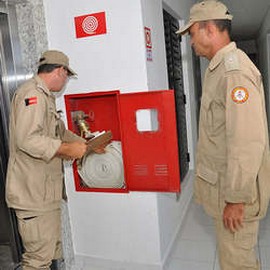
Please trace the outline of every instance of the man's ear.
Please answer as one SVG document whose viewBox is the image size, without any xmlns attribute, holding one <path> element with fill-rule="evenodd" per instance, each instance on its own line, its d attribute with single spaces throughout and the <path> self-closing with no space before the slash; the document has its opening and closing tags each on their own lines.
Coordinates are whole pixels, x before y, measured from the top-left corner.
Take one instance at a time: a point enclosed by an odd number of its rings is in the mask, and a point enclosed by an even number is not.
<svg viewBox="0 0 270 270">
<path fill-rule="evenodd" d="M 54 74 L 61 77 L 61 75 L 63 71 L 62 72 L 63 67 L 58 67 L 60 68 L 56 68 L 53 70 Z"/>
<path fill-rule="evenodd" d="M 210 37 L 214 36 L 216 34 L 217 30 L 218 30 L 216 25 L 210 21 L 210 23 L 209 21 L 206 25 L 207 33 L 209 36 Z"/>
</svg>

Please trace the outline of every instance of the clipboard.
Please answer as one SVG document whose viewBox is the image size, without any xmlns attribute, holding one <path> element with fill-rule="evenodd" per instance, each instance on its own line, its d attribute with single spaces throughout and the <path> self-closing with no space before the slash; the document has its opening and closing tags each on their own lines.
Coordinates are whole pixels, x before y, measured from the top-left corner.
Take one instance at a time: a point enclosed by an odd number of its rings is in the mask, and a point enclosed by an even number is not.
<svg viewBox="0 0 270 270">
<path fill-rule="evenodd" d="M 83 155 L 86 156 L 90 153 L 94 151 L 94 149 L 101 145 L 106 144 L 110 143 L 109 142 L 112 138 L 112 132 L 110 131 L 105 131 L 107 132 L 102 132 L 89 140 L 86 142 L 87 146 L 87 149 L 85 154 Z"/>
</svg>

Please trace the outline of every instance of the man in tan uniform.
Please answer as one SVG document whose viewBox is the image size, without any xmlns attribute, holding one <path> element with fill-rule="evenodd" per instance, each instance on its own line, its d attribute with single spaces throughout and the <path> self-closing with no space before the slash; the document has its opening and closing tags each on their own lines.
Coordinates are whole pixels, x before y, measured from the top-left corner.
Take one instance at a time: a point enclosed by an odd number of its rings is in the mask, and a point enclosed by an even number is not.
<svg viewBox="0 0 270 270">
<path fill-rule="evenodd" d="M 199 129 L 199 136 L 197 152 L 195 189 L 195 199 L 204 206 L 207 213 L 213 217 L 215 221 L 220 266 L 222 270 L 234 270 L 261 269 L 254 249 L 257 243 L 259 219 L 265 215 L 268 204 L 270 176 L 268 161 L 269 146 L 263 87 L 260 73 L 244 52 L 237 48 L 235 43 L 230 40 L 231 21 L 232 17 L 225 5 L 220 2 L 212 0 L 206 0 L 194 5 L 190 11 L 190 19 L 187 25 L 176 32 L 180 34 L 190 33 L 191 44 L 198 56 L 206 57 L 210 62 L 205 75 L 202 94 Z"/>
<path fill-rule="evenodd" d="M 10 154 L 7 174 L 6 189 L 6 200 L 9 207 L 14 208 L 18 219 L 18 225 L 24 248 L 23 259 L 22 257 L 23 270 L 32 270 L 49 269 L 53 259 L 58 259 L 62 257 L 61 248 L 61 235 L 60 208 L 64 187 L 63 182 L 62 159 L 74 159 L 81 158 L 86 150 L 86 144 L 81 138 L 66 129 L 56 109 L 54 92 L 60 92 L 65 85 L 69 77 L 76 74 L 69 66 L 69 59 L 63 52 L 50 50 L 42 55 L 39 62 L 38 74 L 18 88 L 12 100 L 10 120 Z"/>
</svg>

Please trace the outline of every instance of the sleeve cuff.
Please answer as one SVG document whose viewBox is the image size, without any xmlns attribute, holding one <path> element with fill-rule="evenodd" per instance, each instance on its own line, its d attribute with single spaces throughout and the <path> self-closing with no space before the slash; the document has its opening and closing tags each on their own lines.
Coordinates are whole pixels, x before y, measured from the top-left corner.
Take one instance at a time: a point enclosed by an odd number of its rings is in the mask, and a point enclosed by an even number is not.
<svg viewBox="0 0 270 270">
<path fill-rule="evenodd" d="M 55 155 L 57 151 L 61 145 L 62 141 L 60 140 L 56 140 L 54 139 L 50 141 L 50 143 L 44 153 L 43 158 L 46 162 L 49 162 Z"/>
<path fill-rule="evenodd" d="M 228 195 L 225 195 L 225 201 L 231 203 L 242 203 L 249 204 L 253 203 L 256 198 L 251 198 L 253 197 L 249 195 L 251 194 L 244 194 L 243 192 L 237 191 L 230 191 Z"/>
</svg>

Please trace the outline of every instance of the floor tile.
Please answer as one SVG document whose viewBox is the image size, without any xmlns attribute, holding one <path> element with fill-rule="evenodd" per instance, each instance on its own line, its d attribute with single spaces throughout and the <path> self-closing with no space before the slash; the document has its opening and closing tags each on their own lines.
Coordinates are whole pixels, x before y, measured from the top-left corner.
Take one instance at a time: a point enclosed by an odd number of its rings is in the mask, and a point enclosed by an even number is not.
<svg viewBox="0 0 270 270">
<path fill-rule="evenodd" d="M 214 270 L 220 270 L 218 259 L 218 258 L 216 255 L 214 266 Z"/>
<path fill-rule="evenodd" d="M 213 265 L 212 263 L 195 262 L 191 261 L 185 261 L 181 259 L 173 258 L 170 262 L 169 266 L 164 270 L 214 270 Z"/>
<path fill-rule="evenodd" d="M 259 246 L 260 258 L 261 262 L 261 266 L 265 268 L 266 267 L 270 268 L 270 247 L 263 247 Z"/>
<path fill-rule="evenodd" d="M 190 205 L 186 216 L 186 220 L 189 222 L 190 220 L 195 222 L 203 226 L 214 226 L 213 219 L 206 214 L 202 206 L 194 202 L 194 200 L 193 200 Z"/>
<path fill-rule="evenodd" d="M 265 218 L 260 221 L 260 230 L 266 230 L 270 231 L 270 215 L 268 214 Z M 268 212 L 270 212 L 269 210 Z"/>
<path fill-rule="evenodd" d="M 266 246 L 270 247 L 270 230 L 260 229 L 259 234 L 259 245 L 262 246 Z"/>
<path fill-rule="evenodd" d="M 210 241 L 214 243 L 216 242 L 215 237 L 215 231 L 213 226 L 202 226 L 198 224 L 194 223 L 189 223 L 191 224 L 186 224 L 186 226 L 184 226 L 181 232 L 181 239 L 199 241 Z"/>
<path fill-rule="evenodd" d="M 216 246 L 213 242 L 209 241 L 197 241 L 185 240 L 183 239 L 175 245 L 174 249 L 171 254 L 172 258 L 176 258 L 181 259 L 186 261 L 214 263 L 216 250 Z"/>
<path fill-rule="evenodd" d="M 203 207 L 199 207 L 193 202 L 192 202 L 188 210 L 188 212 L 184 221 L 182 227 L 178 236 L 182 239 L 188 240 L 205 241 L 211 241 L 214 243 L 216 242 L 215 239 L 214 229 L 213 222 L 212 218 L 211 218 L 205 214 L 202 208 Z"/>
</svg>

